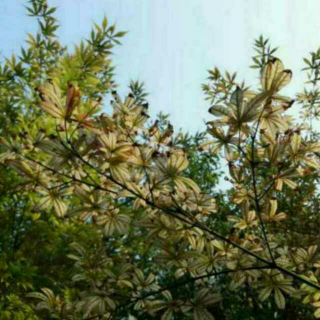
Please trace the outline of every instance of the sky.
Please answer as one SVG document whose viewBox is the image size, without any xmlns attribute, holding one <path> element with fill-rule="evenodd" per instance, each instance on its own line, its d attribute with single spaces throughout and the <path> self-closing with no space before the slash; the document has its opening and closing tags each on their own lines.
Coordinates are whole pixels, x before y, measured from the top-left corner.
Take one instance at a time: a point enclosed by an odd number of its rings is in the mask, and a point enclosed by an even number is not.
<svg viewBox="0 0 320 320">
<path fill-rule="evenodd" d="M 58 7 L 56 15 L 61 25 L 58 34 L 63 44 L 77 44 L 83 37 L 88 37 L 93 22 L 100 22 L 105 14 L 111 23 L 116 23 L 118 29 L 128 31 L 122 42 L 122 46 L 116 49 L 113 59 L 116 66 L 116 80 L 120 85 L 119 91 L 125 95 L 130 79 L 138 79 L 145 82 L 149 97 L 151 113 L 155 115 L 161 111 L 170 114 L 170 118 L 175 127 L 193 132 L 205 129 L 204 121 L 208 121 L 212 117 L 208 114 L 209 102 L 204 100 L 204 96 L 201 90 L 201 84 L 207 81 L 207 70 L 217 66 L 222 70 L 237 71 L 240 79 L 245 79 L 247 83 L 254 86 L 258 84 L 258 75 L 256 71 L 249 68 L 254 52 L 252 48 L 253 40 L 261 34 L 271 39 L 272 45 L 279 46 L 278 57 L 283 60 L 285 67 L 293 70 L 293 81 L 283 93 L 292 94 L 302 90 L 305 79 L 304 74 L 300 71 L 304 66 L 302 58 L 308 56 L 310 51 L 315 50 L 320 46 L 320 0 L 228 0 L 224 1 L 218 0 L 48 0 L 49 4 Z M 26 0 L 0 0 L 0 51 L 5 57 L 18 50 L 26 38 L 26 32 L 36 33 L 36 22 L 25 15 Z"/>
<path fill-rule="evenodd" d="M 302 57 L 308 57 L 310 52 L 318 49 L 320 45 L 320 1 L 316 0 L 141 0 L 48 0 L 49 4 L 58 7 L 56 14 L 61 26 L 57 33 L 63 44 L 68 45 L 77 44 L 82 38 L 88 38 L 93 22 L 100 23 L 105 14 L 111 23 L 116 23 L 118 30 L 128 31 L 122 42 L 122 46 L 115 49 L 113 60 L 116 67 L 116 80 L 120 85 L 119 93 L 125 94 L 131 79 L 144 81 L 149 95 L 151 115 L 156 116 L 160 111 L 170 114 L 170 119 L 174 126 L 193 133 L 205 129 L 204 122 L 213 119 L 208 113 L 209 102 L 204 100 L 204 96 L 201 90 L 201 84 L 206 82 L 207 70 L 217 66 L 222 70 L 237 71 L 239 78 L 254 87 L 258 85 L 258 72 L 250 69 L 253 41 L 261 34 L 270 39 L 273 46 L 279 46 L 278 56 L 284 63 L 286 68 L 293 70 L 293 79 L 290 85 L 280 93 L 292 96 L 303 89 L 306 76 L 300 71 L 304 66 Z M 36 22 L 25 15 L 26 0 L 0 0 L 0 52 L 5 57 L 18 50 L 26 38 L 26 32 L 36 33 Z M 293 112 L 298 112 L 299 106 L 295 105 Z"/>
</svg>

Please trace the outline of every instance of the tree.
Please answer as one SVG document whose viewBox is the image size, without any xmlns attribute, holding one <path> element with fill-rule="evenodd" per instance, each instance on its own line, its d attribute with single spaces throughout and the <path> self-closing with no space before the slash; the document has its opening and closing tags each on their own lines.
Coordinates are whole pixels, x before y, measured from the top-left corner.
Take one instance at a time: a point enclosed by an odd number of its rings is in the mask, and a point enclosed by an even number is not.
<svg viewBox="0 0 320 320">
<path fill-rule="evenodd" d="M 48 210 L 40 215 L 38 211 L 34 211 L 34 190 L 25 188 L 24 180 L 13 170 L 1 162 L 0 173 L 0 206 L 1 224 L 0 247 L 0 264 L 1 268 L 0 285 L 1 294 L 0 303 L 0 319 L 39 319 L 34 310 L 32 300 L 25 295 L 32 290 L 39 290 L 43 287 L 60 285 L 69 280 L 70 272 L 73 266 L 72 261 L 67 259 L 66 255 L 70 253 L 69 246 L 73 241 L 90 244 L 94 248 L 97 244 L 99 234 L 92 226 L 77 222 L 62 223 Z M 21 48 L 21 53 L 3 61 L 0 66 L 0 137 L 15 140 L 17 136 L 26 134 L 26 129 L 40 121 L 44 113 L 38 108 L 33 108 L 37 103 L 38 96 L 34 90 L 52 72 L 64 72 L 67 81 L 80 80 L 86 81 L 87 94 L 94 95 L 100 92 L 104 94 L 116 86 L 113 80 L 113 68 L 110 58 L 113 46 L 119 44 L 119 38 L 125 33 L 116 31 L 114 25 L 108 25 L 108 21 L 104 19 L 101 27 L 96 25 L 87 44 L 83 43 L 77 48 L 75 54 L 68 54 L 67 49 L 60 44 L 55 34 L 58 24 L 54 16 L 55 8 L 49 7 L 45 1 L 31 1 L 27 9 L 29 15 L 37 19 L 39 30 L 35 36 L 28 34 L 27 47 Z M 95 93 L 90 88 L 90 83 L 100 81 Z M 1 144 L 0 151 L 2 157 L 5 150 Z"/>
<path fill-rule="evenodd" d="M 3 269 L 11 267 L 10 277 L 0 279 L 3 284 L 2 307 L 5 311 L 4 319 L 37 319 L 42 318 L 71 319 L 122 319 L 133 315 L 140 319 L 212 319 L 216 316 L 232 319 L 243 316 L 223 309 L 224 301 L 231 301 L 238 312 L 244 303 L 255 311 L 246 315 L 253 318 L 261 308 L 273 317 L 283 319 L 320 317 L 319 253 L 316 229 L 318 201 L 317 189 L 320 145 L 315 130 L 309 123 L 318 116 L 317 104 L 319 97 L 317 87 L 320 51 L 312 54 L 312 60 L 306 59 L 312 88 L 299 95 L 297 101 L 304 104 L 309 122 L 300 124 L 284 113 L 295 103 L 294 99 L 280 95 L 279 91 L 291 81 L 292 73 L 272 54 L 276 53 L 261 36 L 255 43 L 258 54 L 253 60 L 260 73 L 261 87 L 257 92 L 238 82 L 234 73 L 224 75 L 216 68 L 210 72 L 209 84 L 202 86 L 213 105 L 208 111 L 218 118 L 207 123 L 212 142 L 202 134 L 190 137 L 181 133 L 175 135 L 171 124 L 163 114 L 149 126 L 148 106 L 142 83 L 131 83 L 129 94 L 123 99 L 116 93 L 109 56 L 112 47 L 124 33 L 115 31 L 105 17 L 101 27 L 96 25 L 90 40 L 77 46 L 73 54 L 68 54 L 53 35 L 57 25 L 52 15 L 56 9 L 48 6 L 45 1 L 33 0 L 28 11 L 39 18 L 40 33 L 36 37 L 30 36 L 30 48 L 22 50 L 22 58 L 10 58 L 1 69 L 2 92 L 10 113 L 13 107 L 19 116 L 13 131 L 10 125 L 1 134 L 1 163 L 12 168 L 13 193 L 19 186 L 21 198 L 12 203 L 11 194 L 0 200 L 24 223 L 5 223 L 6 233 L 1 245 L 12 242 L 12 254 L 1 256 Z M 216 156 L 222 149 L 229 166 L 231 189 L 223 195 L 217 191 Z M 31 243 L 36 233 L 50 244 L 38 255 L 38 244 Z M 103 99 L 112 90 L 112 99 L 107 113 L 99 113 Z"/>
</svg>

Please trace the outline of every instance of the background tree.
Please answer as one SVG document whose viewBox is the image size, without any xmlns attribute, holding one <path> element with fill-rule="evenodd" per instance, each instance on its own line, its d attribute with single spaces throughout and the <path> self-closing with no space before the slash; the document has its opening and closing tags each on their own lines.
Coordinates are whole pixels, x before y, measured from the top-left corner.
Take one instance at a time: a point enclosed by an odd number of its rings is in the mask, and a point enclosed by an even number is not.
<svg viewBox="0 0 320 320">
<path fill-rule="evenodd" d="M 93 246 L 97 245 L 99 233 L 89 225 L 85 225 L 76 221 L 63 223 L 49 210 L 40 213 L 34 209 L 35 194 L 33 185 L 26 189 L 24 180 L 6 165 L 1 164 L 0 173 L 0 199 L 1 233 L 0 237 L 1 293 L 0 301 L 1 319 L 38 319 L 33 307 L 31 299 L 25 296 L 31 290 L 40 290 L 43 286 L 56 287 L 69 281 L 73 265 L 66 255 L 70 253 L 69 246 L 72 242 L 86 243 Z M 28 14 L 36 19 L 39 27 L 38 32 L 35 36 L 28 34 L 27 47 L 23 47 L 20 54 L 14 55 L 1 63 L 0 68 L 0 135 L 14 142 L 28 132 L 24 129 L 33 125 L 35 129 L 44 115 L 40 109 L 35 107 L 39 98 L 35 90 L 52 72 L 63 73 L 66 87 L 69 81 L 85 81 L 87 95 L 105 94 L 115 86 L 113 79 L 113 68 L 110 58 L 113 46 L 119 44 L 118 38 L 123 36 L 125 32 L 118 32 L 104 19 L 100 28 L 97 24 L 92 32 L 90 40 L 76 48 L 75 53 L 71 54 L 60 43 L 55 34 L 58 24 L 54 16 L 56 8 L 48 6 L 47 1 L 30 1 L 27 10 Z M 100 84 L 92 90 L 92 82 Z M 0 153 L 4 152 L 2 144 Z"/>
</svg>

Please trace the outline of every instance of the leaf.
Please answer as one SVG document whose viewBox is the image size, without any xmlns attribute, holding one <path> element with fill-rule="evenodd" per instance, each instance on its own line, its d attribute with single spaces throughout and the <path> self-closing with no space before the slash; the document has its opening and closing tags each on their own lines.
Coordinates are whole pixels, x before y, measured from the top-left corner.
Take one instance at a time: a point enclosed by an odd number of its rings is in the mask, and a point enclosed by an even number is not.
<svg viewBox="0 0 320 320">
<path fill-rule="evenodd" d="M 209 113 L 211 113 L 211 114 L 219 117 L 222 116 L 228 116 L 229 114 L 229 113 L 226 107 L 219 105 L 215 105 L 211 107 L 210 106 Z"/>
<path fill-rule="evenodd" d="M 179 186 L 178 182 L 182 182 L 185 185 L 189 187 L 195 191 L 195 192 L 199 192 L 201 191 L 197 184 L 191 179 L 186 177 L 185 177 L 180 176 L 175 179 L 174 180 L 175 183 Z"/>
<path fill-rule="evenodd" d="M 318 308 L 314 313 L 314 315 L 316 318 L 320 318 L 320 308 Z"/>
<path fill-rule="evenodd" d="M 201 307 L 196 307 L 195 306 L 193 316 L 194 314 L 194 320 L 215 320 L 215 319 L 205 308 Z"/>
<path fill-rule="evenodd" d="M 244 115 L 245 113 L 246 118 L 250 117 L 249 118 L 247 121 L 255 120 L 257 112 L 258 107 L 260 107 L 262 103 L 266 101 L 270 96 L 270 91 L 265 91 L 256 95 L 251 99 L 250 99 L 245 108 Z M 262 111 L 259 111 L 259 115 L 261 112 Z M 253 117 L 253 119 L 251 120 L 251 117 Z"/>
<path fill-rule="evenodd" d="M 76 88 L 70 83 L 68 86 L 66 101 L 66 110 L 65 115 L 66 119 L 69 119 L 71 116 L 75 108 L 76 108 L 80 101 L 81 97 L 81 92 L 80 90 Z"/>
<path fill-rule="evenodd" d="M 293 154 L 297 154 L 299 150 L 301 141 L 301 138 L 299 134 L 298 133 L 294 133 L 291 140 L 291 146 L 293 153 Z"/>
<path fill-rule="evenodd" d="M 319 163 L 315 160 L 317 159 L 309 158 L 303 158 L 303 162 L 310 167 L 317 169 L 319 169 L 320 167 Z"/>
<path fill-rule="evenodd" d="M 97 222 L 99 224 L 105 225 L 104 226 L 105 235 L 110 236 L 115 232 L 116 232 L 120 234 L 125 234 L 129 227 L 130 219 L 127 215 L 118 213 L 115 211 L 111 211 L 107 213 L 98 217 Z"/>
<path fill-rule="evenodd" d="M 298 184 L 289 179 L 284 179 L 286 178 L 282 179 L 284 183 L 290 187 L 290 188 L 294 190 L 297 189 L 298 185 Z"/>
<path fill-rule="evenodd" d="M 172 299 L 172 296 L 170 292 L 167 290 L 166 290 L 162 292 L 162 295 L 169 301 L 173 300 Z"/>
<path fill-rule="evenodd" d="M 43 301 L 47 301 L 47 297 L 43 294 L 38 292 L 32 292 L 34 293 L 29 293 L 28 292 L 27 297 L 36 298 Z"/>
<path fill-rule="evenodd" d="M 285 299 L 281 291 L 277 288 L 275 288 L 274 291 L 274 295 L 275 301 L 277 305 L 280 309 L 284 309 L 285 307 Z"/>
<path fill-rule="evenodd" d="M 261 301 L 265 301 L 270 295 L 273 289 L 271 288 L 273 287 L 266 287 L 262 289 L 259 293 L 259 298 Z"/>
<path fill-rule="evenodd" d="M 308 250 L 308 255 L 311 257 L 313 257 L 317 250 L 318 246 L 317 245 L 313 245 L 309 247 Z"/>
<path fill-rule="evenodd" d="M 269 91 L 269 90 L 275 93 L 282 89 L 283 87 L 289 83 L 292 77 L 292 72 L 289 70 L 284 70 L 283 64 L 282 63 L 279 59 L 275 58 L 270 60 L 269 60 L 263 69 L 261 75 L 261 84 L 264 91 Z"/>
<path fill-rule="evenodd" d="M 56 199 L 53 199 L 53 204 L 56 212 L 59 217 L 63 217 L 66 214 L 68 207 L 61 199 L 54 198 Z"/>
<path fill-rule="evenodd" d="M 170 308 L 168 309 L 167 309 L 163 315 L 162 314 L 161 320 L 170 320 L 172 318 L 173 314 L 172 309 Z"/>
<path fill-rule="evenodd" d="M 234 92 L 233 92 L 231 96 L 230 103 L 231 103 L 236 106 L 236 118 L 239 119 L 241 118 L 242 114 L 242 110 L 244 98 L 244 94 L 243 90 L 239 87 L 238 86 Z"/>
<path fill-rule="evenodd" d="M 50 300 L 54 300 L 54 294 L 52 290 L 48 288 L 42 288 L 41 290 L 43 291 Z"/>
<path fill-rule="evenodd" d="M 46 101 L 43 101 L 40 105 L 41 108 L 45 111 L 52 115 L 53 117 L 62 119 L 64 116 L 63 112 L 57 107 L 50 102 Z"/>
<path fill-rule="evenodd" d="M 270 217 L 274 217 L 276 213 L 277 209 L 277 201 L 276 199 L 272 199 L 271 201 L 270 199 L 270 214 L 269 212 Z"/>
<path fill-rule="evenodd" d="M 111 310 L 115 310 L 116 309 L 116 305 L 114 301 L 108 297 L 105 297 L 104 300 L 106 301 L 108 306 L 109 306 Z"/>
</svg>

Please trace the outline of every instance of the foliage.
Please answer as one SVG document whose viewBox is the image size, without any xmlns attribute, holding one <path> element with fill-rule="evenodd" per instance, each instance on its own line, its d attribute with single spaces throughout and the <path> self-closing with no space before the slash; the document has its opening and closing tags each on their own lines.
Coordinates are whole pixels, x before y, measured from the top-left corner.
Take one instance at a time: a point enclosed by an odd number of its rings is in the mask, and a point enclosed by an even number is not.
<svg viewBox="0 0 320 320">
<path fill-rule="evenodd" d="M 49 211 L 40 214 L 34 207 L 35 196 L 33 188 L 27 189 L 22 177 L 2 163 L 0 169 L 0 215 L 1 219 L 0 252 L 0 266 L 1 270 L 0 283 L 1 296 L 0 301 L 0 319 L 42 319 L 41 315 L 36 314 L 32 299 L 27 298 L 27 293 L 33 290 L 39 291 L 44 286 L 54 287 L 60 290 L 60 286 L 68 284 L 73 265 L 66 255 L 71 253 L 70 244 L 75 241 L 96 247 L 100 234 L 96 229 L 81 222 L 75 221 L 62 222 Z M 113 69 L 110 58 L 112 48 L 123 34 L 115 31 L 115 26 L 108 26 L 107 19 L 103 20 L 102 27 L 96 26 L 91 33 L 91 38 L 87 43 L 83 43 L 71 53 L 67 53 L 67 48 L 61 45 L 55 34 L 58 28 L 58 23 L 54 16 L 56 8 L 48 6 L 46 1 L 33 0 L 26 9 L 29 15 L 35 17 L 38 22 L 39 30 L 36 35 L 28 34 L 27 46 L 22 47 L 20 54 L 14 55 L 1 63 L 0 68 L 0 137 L 15 141 L 18 135 L 22 136 L 28 133 L 24 128 L 35 128 L 42 121 L 43 113 L 37 106 L 39 98 L 35 89 L 50 76 L 62 73 L 66 87 L 72 81 L 85 81 L 86 94 L 92 96 L 104 94 L 116 86 L 113 80 Z M 2 157 L 5 149 L 1 144 L 0 151 Z"/>
<path fill-rule="evenodd" d="M 319 52 L 313 53 L 311 60 L 306 60 L 311 87 L 296 97 L 307 113 L 301 122 L 285 114 L 297 101 L 278 93 L 290 82 L 292 74 L 275 55 L 275 51 L 262 36 L 255 43 L 258 55 L 254 57 L 254 68 L 260 72 L 260 88 L 253 90 L 237 80 L 236 73 L 224 73 L 217 68 L 209 72 L 209 83 L 202 86 L 207 98 L 212 104 L 208 112 L 216 118 L 207 122 L 209 140 L 203 132 L 192 136 L 179 132 L 175 134 L 167 115 L 159 114 L 155 121 L 149 122 L 147 96 L 142 82 L 131 82 L 128 95 L 123 99 L 116 93 L 110 54 L 113 47 L 125 33 L 119 32 L 104 19 L 101 26 L 95 25 L 88 41 L 80 43 L 71 54 L 61 45 L 55 35 L 58 25 L 52 14 L 56 11 L 43 0 L 31 0 L 28 12 L 39 19 L 39 33 L 35 36 L 29 35 L 28 48 L 22 49 L 20 59 L 14 56 L 1 65 L 1 105 L 3 109 L 0 161 L 4 169 L 0 173 L 5 182 L 0 193 L 1 222 L 3 231 L 0 237 L 0 259 L 1 319 L 125 319 L 133 316 L 139 319 L 270 319 L 309 319 L 320 316 L 319 252 L 317 231 L 319 200 L 318 190 L 320 145 L 311 123 L 318 113 L 318 88 Z M 224 193 L 217 190 L 218 172 L 217 157 L 219 153 L 227 160 L 232 188 Z M 111 92 L 112 99 L 105 113 L 100 113 L 104 99 Z"/>
</svg>

